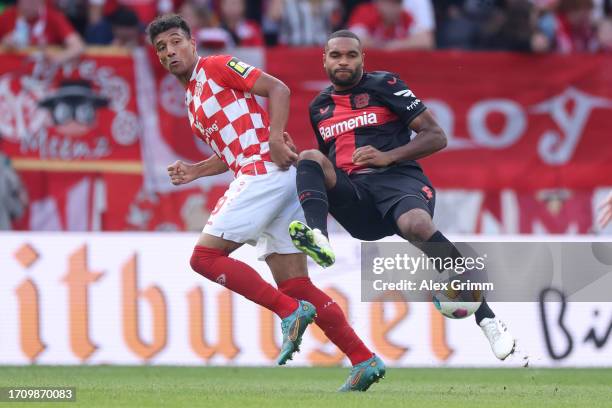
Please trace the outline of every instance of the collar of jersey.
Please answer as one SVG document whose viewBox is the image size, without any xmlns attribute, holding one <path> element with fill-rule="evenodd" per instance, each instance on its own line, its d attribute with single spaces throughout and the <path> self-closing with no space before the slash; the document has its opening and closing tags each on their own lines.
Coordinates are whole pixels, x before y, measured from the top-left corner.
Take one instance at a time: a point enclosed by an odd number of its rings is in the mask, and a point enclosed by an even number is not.
<svg viewBox="0 0 612 408">
<path fill-rule="evenodd" d="M 190 82 L 196 79 L 198 70 L 198 68 L 200 64 L 202 58 L 203 57 L 199 56 L 196 64 L 193 71 L 192 70 L 192 74 L 190 78 Z"/>
</svg>

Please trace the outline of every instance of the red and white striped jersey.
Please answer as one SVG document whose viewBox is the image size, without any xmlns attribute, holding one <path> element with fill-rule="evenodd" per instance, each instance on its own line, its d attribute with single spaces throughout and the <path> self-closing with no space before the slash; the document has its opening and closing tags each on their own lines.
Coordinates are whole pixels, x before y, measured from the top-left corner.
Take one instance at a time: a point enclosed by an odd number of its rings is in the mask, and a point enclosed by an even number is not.
<svg viewBox="0 0 612 408">
<path fill-rule="evenodd" d="M 211 56 L 209 57 L 200 57 L 188 84 L 186 92 L 186 102 L 190 122 L 193 132 L 210 146 L 234 173 L 236 177 L 242 174 L 266 174 L 274 165 L 269 154 L 269 119 L 265 110 L 259 105 L 254 96 L 249 92 L 261 74 L 261 70 L 244 63 L 231 56 Z"/>
</svg>

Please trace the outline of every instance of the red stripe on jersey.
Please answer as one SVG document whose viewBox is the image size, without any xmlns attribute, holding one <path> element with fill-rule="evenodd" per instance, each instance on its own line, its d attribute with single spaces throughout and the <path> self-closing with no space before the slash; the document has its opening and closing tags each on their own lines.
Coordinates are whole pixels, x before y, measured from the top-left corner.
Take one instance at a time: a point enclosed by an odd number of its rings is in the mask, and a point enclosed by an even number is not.
<svg viewBox="0 0 612 408">
<path fill-rule="evenodd" d="M 351 106 L 350 95 L 331 95 L 335 105 L 333 116 L 318 123 L 318 131 L 326 142 L 330 139 L 335 139 L 335 143 L 336 167 L 344 170 L 349 173 L 365 168 L 364 166 L 355 166 L 351 157 L 356 149 L 355 129 L 363 127 L 374 126 L 378 126 L 398 119 L 397 115 L 393 113 L 385 107 L 367 107 L 363 109 L 353 110 Z"/>
<path fill-rule="evenodd" d="M 349 173 L 359 168 L 360 167 L 353 164 L 352 155 L 355 150 L 355 137 L 354 128 L 342 133 L 342 137 L 338 137 L 335 142 L 336 156 L 336 167 L 347 170 Z M 329 119 L 322 121 L 319 125 L 319 131 L 322 127 L 321 124 L 325 122 L 331 122 L 330 126 L 339 122 L 338 117 L 347 118 L 356 114 L 352 109 L 350 101 L 350 95 L 332 95 L 335 105 L 334 115 Z M 321 135 L 326 139 L 326 136 Z"/>
</svg>

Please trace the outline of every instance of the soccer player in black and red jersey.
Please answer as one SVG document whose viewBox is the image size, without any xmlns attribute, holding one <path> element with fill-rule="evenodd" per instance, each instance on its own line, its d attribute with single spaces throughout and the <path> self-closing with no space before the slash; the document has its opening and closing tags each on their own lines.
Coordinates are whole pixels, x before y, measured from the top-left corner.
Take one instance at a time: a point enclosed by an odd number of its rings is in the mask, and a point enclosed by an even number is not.
<svg viewBox="0 0 612 408">
<path fill-rule="evenodd" d="M 446 136 L 424 105 L 397 75 L 384 71 L 364 72 L 364 56 L 360 40 L 352 31 L 342 30 L 331 34 L 326 45 L 323 62 L 332 85 L 320 92 L 310 105 L 309 114 L 319 149 L 303 151 L 298 158 L 297 187 L 307 224 L 295 221 L 290 224 L 290 234 L 295 245 L 323 267 L 333 264 L 335 257 L 327 237 L 327 216 L 329 212 L 353 237 L 364 240 L 377 240 L 390 235 L 397 234 L 419 247 L 430 257 L 461 257 L 459 251 L 435 226 L 432 220 L 435 202 L 435 189 L 416 160 L 432 154 L 446 147 Z M 506 327 L 495 315 L 485 300 L 475 314 L 476 321 L 489 341 L 496 357 L 503 360 L 515 351 L 515 340 Z"/>
</svg>

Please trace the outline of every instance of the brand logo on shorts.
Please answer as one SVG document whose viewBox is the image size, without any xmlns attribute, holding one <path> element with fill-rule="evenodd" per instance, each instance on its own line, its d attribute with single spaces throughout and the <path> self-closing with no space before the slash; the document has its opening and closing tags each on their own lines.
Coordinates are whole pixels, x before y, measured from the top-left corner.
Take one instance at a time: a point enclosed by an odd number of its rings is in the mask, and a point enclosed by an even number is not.
<svg viewBox="0 0 612 408">
<path fill-rule="evenodd" d="M 226 276 L 225 274 L 221 274 L 216 278 L 215 282 L 223 286 L 227 285 L 226 284 Z"/>
<path fill-rule="evenodd" d="M 423 186 L 421 190 L 428 201 L 432 199 L 433 197 L 433 192 L 429 186 Z"/>
</svg>

